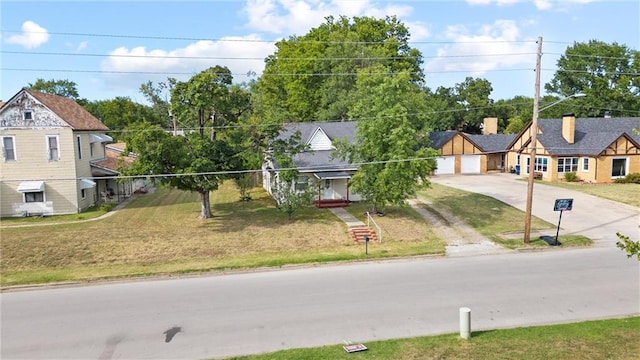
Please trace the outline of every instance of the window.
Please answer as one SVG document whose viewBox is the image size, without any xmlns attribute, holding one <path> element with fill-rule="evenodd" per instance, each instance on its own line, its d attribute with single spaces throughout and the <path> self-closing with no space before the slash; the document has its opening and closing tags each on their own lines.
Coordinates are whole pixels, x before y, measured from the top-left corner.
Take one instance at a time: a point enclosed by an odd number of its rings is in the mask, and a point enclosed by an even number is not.
<svg viewBox="0 0 640 360">
<path fill-rule="evenodd" d="M 578 159 L 579 158 L 576 157 L 572 158 L 558 158 L 557 172 L 559 173 L 572 172 L 577 172 L 578 168 Z"/>
<path fill-rule="evenodd" d="M 94 143 L 90 143 L 90 157 L 93 158 L 94 154 Z"/>
<path fill-rule="evenodd" d="M 48 160 L 51 161 L 58 161 L 60 158 L 60 156 L 58 144 L 58 136 L 53 135 L 55 136 L 47 136 L 47 146 Z"/>
<path fill-rule="evenodd" d="M 11 161 L 15 161 L 16 159 L 15 147 L 14 143 L 15 141 L 14 137 L 10 136 L 7 136 L 2 138 L 3 153 L 3 157 L 5 162 Z"/>
<path fill-rule="evenodd" d="M 582 171 L 587 172 L 589 171 L 589 158 L 583 158 L 582 161 Z"/>
<path fill-rule="evenodd" d="M 295 189 L 298 191 L 306 190 L 309 186 L 308 181 L 308 177 L 304 176 L 299 176 L 301 177 L 298 177 L 295 185 Z"/>
<path fill-rule="evenodd" d="M 548 158 L 544 157 L 535 157 L 534 171 L 539 172 L 547 172 L 548 168 Z M 527 173 L 529 173 L 530 162 L 530 158 L 527 158 Z"/>
<path fill-rule="evenodd" d="M 626 176 L 627 172 L 627 159 L 625 158 L 616 158 L 612 159 L 612 171 L 611 176 L 614 177 L 622 177 Z"/>
<path fill-rule="evenodd" d="M 81 136 L 79 135 L 77 135 L 77 145 L 78 159 L 82 159 L 82 151 Z"/>
<path fill-rule="evenodd" d="M 25 112 L 24 110 L 23 116 L 24 120 L 33 120 L 33 114 L 31 110 L 26 110 Z"/>
<path fill-rule="evenodd" d="M 516 161 L 516 165 L 520 165 L 521 162 L 520 161 L 521 155 L 519 154 L 517 154 Z"/>
<path fill-rule="evenodd" d="M 37 202 L 44 202 L 44 192 L 40 191 L 41 192 L 25 192 L 24 194 L 24 198 L 26 203 Z"/>
<path fill-rule="evenodd" d="M 548 158 L 544 157 L 536 157 L 535 160 L 534 171 L 536 171 L 547 172 L 548 168 Z"/>
<path fill-rule="evenodd" d="M 87 194 L 86 189 L 81 189 L 81 198 L 84 199 L 85 199 Z"/>
</svg>

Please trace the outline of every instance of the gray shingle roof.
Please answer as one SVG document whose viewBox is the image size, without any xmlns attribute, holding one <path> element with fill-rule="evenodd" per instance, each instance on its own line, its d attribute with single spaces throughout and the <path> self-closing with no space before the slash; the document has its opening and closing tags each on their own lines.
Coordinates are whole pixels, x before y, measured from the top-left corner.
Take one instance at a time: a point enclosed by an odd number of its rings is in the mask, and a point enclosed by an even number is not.
<svg viewBox="0 0 640 360">
<path fill-rule="evenodd" d="M 446 131 L 435 131 L 430 133 L 429 136 L 430 142 L 429 146 L 434 149 L 439 149 L 459 132 L 452 130 L 448 130 Z"/>
<path fill-rule="evenodd" d="M 302 137 L 301 138 L 304 143 L 308 142 L 317 129 L 320 128 L 324 131 L 331 140 L 342 138 L 350 142 L 355 141 L 356 135 L 356 126 L 357 122 L 353 121 L 347 121 L 345 122 L 312 122 L 292 123 L 286 124 L 277 137 L 277 139 L 287 139 L 293 135 L 296 131 L 300 131 Z"/>
<path fill-rule="evenodd" d="M 569 144 L 562 135 L 562 119 L 539 119 L 538 126 L 542 132 L 538 136 L 538 140 L 550 154 L 555 156 L 578 155 L 588 155 L 597 156 L 617 139 L 625 134 L 640 146 L 640 135 L 635 134 L 632 130 L 633 128 L 640 130 L 640 118 L 576 118 L 575 123 L 575 135 L 573 144 Z"/>
<path fill-rule="evenodd" d="M 468 138 L 481 148 L 482 151 L 488 153 L 505 152 L 512 141 L 516 138 L 517 134 L 497 134 L 477 135 L 465 134 Z"/>
</svg>

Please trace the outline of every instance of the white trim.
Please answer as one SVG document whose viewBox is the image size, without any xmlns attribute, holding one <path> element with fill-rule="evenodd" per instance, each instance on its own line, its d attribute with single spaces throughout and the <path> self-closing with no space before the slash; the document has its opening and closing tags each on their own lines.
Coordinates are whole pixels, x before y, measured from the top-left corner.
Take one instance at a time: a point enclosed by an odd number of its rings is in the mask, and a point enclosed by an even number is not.
<svg viewBox="0 0 640 360">
<path fill-rule="evenodd" d="M 82 160 L 82 146 L 81 135 L 77 135 L 76 137 L 77 141 L 76 145 L 78 153 L 78 159 L 81 160 Z"/>
<path fill-rule="evenodd" d="M 5 135 L 7 136 L 2 136 L 2 144 L 0 144 L 2 147 L 2 151 L 3 161 L 6 162 L 13 162 L 17 161 L 17 156 L 16 145 L 15 136 L 9 135 Z M 11 140 L 12 145 L 13 149 L 13 159 L 11 159 L 7 160 L 6 155 L 6 150 L 4 146 L 4 139 L 6 138 L 10 138 Z"/>
<path fill-rule="evenodd" d="M 587 172 L 589 171 L 589 167 L 590 159 L 587 157 L 585 157 L 581 159 L 581 171 L 583 172 Z M 586 168 L 585 166 L 586 164 Z"/>
<path fill-rule="evenodd" d="M 46 144 L 45 143 L 46 147 L 47 160 L 50 161 L 59 161 L 61 157 L 60 144 L 59 139 L 59 135 L 47 135 L 45 136 Z M 54 158 L 52 154 L 51 155 L 50 141 L 51 137 L 56 139 L 56 143 L 57 157 Z"/>
<path fill-rule="evenodd" d="M 80 182 L 80 189 L 87 189 L 92 188 L 96 186 L 96 184 L 94 181 L 87 179 L 81 179 Z"/>
<path fill-rule="evenodd" d="M 44 181 L 22 181 L 24 182 L 20 182 L 17 188 L 17 191 L 22 193 L 29 192 L 43 192 L 44 190 Z"/>
<path fill-rule="evenodd" d="M 315 151 L 324 150 L 334 150 L 335 148 L 333 145 L 331 140 L 322 128 L 318 127 L 314 132 L 312 136 L 308 139 L 307 145 L 309 145 L 311 150 Z"/>
<path fill-rule="evenodd" d="M 629 173 L 629 169 L 630 161 L 629 157 L 613 157 L 611 160 L 611 178 L 613 179 L 618 178 L 622 178 L 626 177 Z M 622 175 L 614 176 L 613 173 L 614 169 L 613 168 L 613 162 L 616 160 L 624 160 L 625 162 L 625 168 L 624 175 Z"/>
</svg>

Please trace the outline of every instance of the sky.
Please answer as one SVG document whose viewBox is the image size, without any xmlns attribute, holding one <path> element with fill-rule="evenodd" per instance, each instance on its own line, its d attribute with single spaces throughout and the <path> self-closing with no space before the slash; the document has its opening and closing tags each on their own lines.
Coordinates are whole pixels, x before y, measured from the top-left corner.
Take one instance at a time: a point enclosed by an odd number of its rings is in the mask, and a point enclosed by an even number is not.
<svg viewBox="0 0 640 360">
<path fill-rule="evenodd" d="M 0 100 L 7 101 L 21 89 L 41 78 L 45 80 L 68 80 L 76 83 L 80 97 L 93 101 L 125 96 L 136 102 L 146 103 L 139 90 L 141 84 L 151 81 L 157 84 L 170 77 L 185 81 L 195 74 L 215 65 L 227 66 L 234 75 L 234 82 L 241 83 L 259 77 L 264 68 L 264 58 L 275 53 L 277 40 L 303 35 L 324 23 L 327 16 L 366 16 L 380 18 L 395 16 L 409 28 L 411 46 L 422 52 L 427 86 L 434 90 L 439 86 L 452 87 L 470 77 L 488 79 L 493 86 L 492 99 L 507 99 L 520 95 L 533 97 L 535 90 L 536 40 L 542 37 L 541 94 L 545 95 L 544 86 L 554 75 L 558 58 L 573 44 L 593 40 L 622 44 L 636 50 L 640 49 L 640 0 L 603 1 L 593 0 L 490 0 L 416 1 L 333 0 L 121 1 L 55 1 L 3 0 L 0 4 Z"/>
</svg>

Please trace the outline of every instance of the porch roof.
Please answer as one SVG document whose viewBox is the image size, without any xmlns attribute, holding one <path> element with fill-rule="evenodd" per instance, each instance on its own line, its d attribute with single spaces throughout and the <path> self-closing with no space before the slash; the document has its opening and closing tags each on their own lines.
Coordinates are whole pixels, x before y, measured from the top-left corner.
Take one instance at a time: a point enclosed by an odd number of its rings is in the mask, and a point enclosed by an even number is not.
<svg viewBox="0 0 640 360">
<path fill-rule="evenodd" d="M 44 191 L 44 181 L 22 181 L 18 186 L 17 191 L 20 192 L 40 192 Z"/>
<path fill-rule="evenodd" d="M 321 180 L 340 179 L 348 179 L 352 177 L 349 173 L 341 171 L 336 171 L 332 172 L 317 172 L 312 174 L 317 178 Z"/>
</svg>

